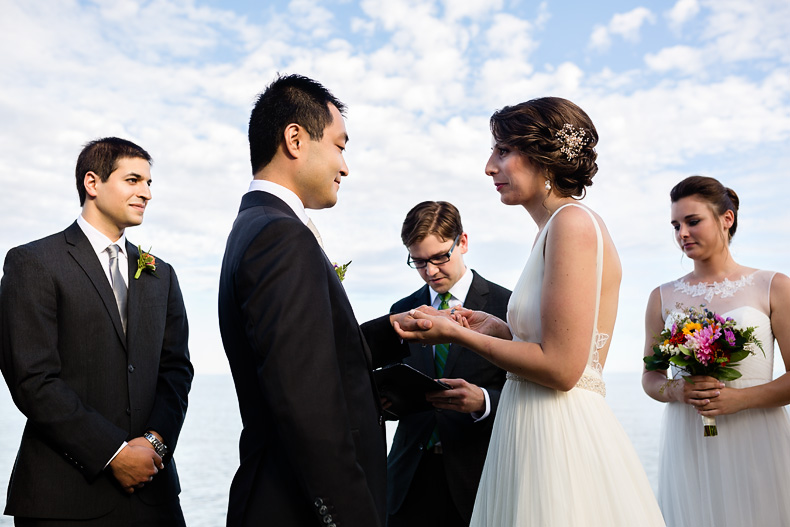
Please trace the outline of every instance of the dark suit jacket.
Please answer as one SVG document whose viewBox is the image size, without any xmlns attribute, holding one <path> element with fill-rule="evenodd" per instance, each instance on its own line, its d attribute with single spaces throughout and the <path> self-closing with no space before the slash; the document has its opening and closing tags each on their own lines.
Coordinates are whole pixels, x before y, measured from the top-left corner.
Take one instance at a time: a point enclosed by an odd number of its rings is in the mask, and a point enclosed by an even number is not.
<svg viewBox="0 0 790 527">
<path fill-rule="evenodd" d="M 491 415 L 478 423 L 468 414 L 451 411 L 436 410 L 414 414 L 401 418 L 388 457 L 388 513 L 393 514 L 398 511 L 406 496 L 426 445 L 437 422 L 443 450 L 444 467 L 450 491 L 461 517 L 469 521 L 491 434 L 494 417 L 506 373 L 467 348 L 451 344 L 444 374 L 444 378 L 461 378 L 488 391 L 491 403 Z M 424 347 L 418 343 L 402 344 L 395 333 L 379 321 L 373 321 L 364 325 L 377 366 L 383 365 L 399 354 L 398 348 L 408 345 L 409 355 L 403 362 L 434 378 L 435 370 L 431 347 Z M 485 311 L 505 320 L 510 291 L 481 277 L 473 271 L 474 277 L 463 306 L 471 309 Z M 429 289 L 427 284 L 411 295 L 395 303 L 391 309 L 391 313 L 400 313 L 422 305 L 430 305 Z"/>
<path fill-rule="evenodd" d="M 126 248 L 129 257 L 128 328 L 125 336 L 112 288 L 86 236 L 76 222 L 65 231 L 8 251 L 0 291 L 0 366 L 17 407 L 28 417 L 9 487 L 6 514 L 42 518 L 83 519 L 99 517 L 112 510 L 125 495 L 105 465 L 123 443 L 152 429 L 161 434 L 170 451 L 174 451 L 185 415 L 193 371 L 188 354 L 188 328 L 184 305 L 175 272 L 166 262 L 157 261 L 157 277 L 145 272 L 136 280 L 138 249 L 127 241 Z M 180 489 L 174 461 L 165 458 L 166 468 L 143 488 L 135 491 L 143 503 L 157 504 L 176 499 Z"/>
<path fill-rule="evenodd" d="M 332 266 L 311 232 L 282 200 L 266 192 L 253 191 L 245 194 L 227 243 L 219 287 L 219 317 L 223 343 L 234 378 L 243 424 L 240 446 L 241 465 L 232 483 L 227 525 L 328 526 L 374 527 L 385 523 L 386 441 L 381 410 L 372 379 L 370 354 L 344 290 Z"/>
</svg>

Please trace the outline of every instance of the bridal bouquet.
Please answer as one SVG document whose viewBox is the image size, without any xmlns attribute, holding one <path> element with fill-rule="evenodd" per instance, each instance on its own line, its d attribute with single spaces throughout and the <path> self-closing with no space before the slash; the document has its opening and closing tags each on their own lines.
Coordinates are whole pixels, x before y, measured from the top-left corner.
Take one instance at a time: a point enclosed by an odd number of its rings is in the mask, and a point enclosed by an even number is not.
<svg viewBox="0 0 790 527">
<path fill-rule="evenodd" d="M 733 366 L 759 349 L 764 353 L 761 342 L 754 336 L 755 327 L 738 327 L 735 320 L 729 317 L 724 318 L 700 305 L 699 309 L 692 307 L 686 310 L 671 312 L 667 318 L 665 328 L 659 335 L 653 349 L 653 355 L 644 357 L 645 367 L 647 371 L 668 370 L 671 364 L 691 376 L 698 375 L 710 376 L 721 381 L 729 381 L 740 378 L 741 374 Z M 704 437 L 717 436 L 715 417 L 703 417 Z"/>
</svg>

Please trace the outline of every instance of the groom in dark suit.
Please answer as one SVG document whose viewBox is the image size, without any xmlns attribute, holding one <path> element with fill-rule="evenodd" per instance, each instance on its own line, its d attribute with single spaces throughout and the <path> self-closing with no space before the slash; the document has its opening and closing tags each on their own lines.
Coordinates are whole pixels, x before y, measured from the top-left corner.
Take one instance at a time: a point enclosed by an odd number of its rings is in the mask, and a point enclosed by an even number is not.
<svg viewBox="0 0 790 527">
<path fill-rule="evenodd" d="M 239 447 L 241 462 L 230 489 L 227 526 L 276 526 L 375 527 L 385 524 L 386 444 L 381 409 L 372 378 L 370 354 L 338 275 L 322 249 L 320 239 L 305 211 L 335 206 L 341 179 L 349 173 L 342 154 L 348 139 L 342 114 L 345 106 L 320 84 L 303 76 L 291 75 L 277 78 L 259 97 L 250 117 L 249 136 L 253 179 L 228 238 L 219 285 L 219 316 L 222 338 L 235 383 L 243 424 Z"/>
<path fill-rule="evenodd" d="M 428 398 L 435 410 L 401 417 L 388 458 L 388 527 L 451 527 L 468 526 L 491 434 L 494 416 L 506 373 L 468 349 L 453 344 L 443 350 L 438 346 L 426 347 L 416 343 L 402 343 L 390 327 L 388 338 L 380 320 L 364 324 L 375 359 L 399 355 L 397 348 L 409 348 L 404 362 L 431 377 L 440 377 L 453 388 L 448 391 L 430 394 Z M 402 241 L 409 251 L 408 264 L 419 272 L 426 285 L 392 305 L 391 313 L 402 313 L 423 305 L 444 309 L 463 304 L 466 308 L 485 311 L 505 320 L 510 291 L 485 279 L 465 266 L 463 256 L 468 250 L 468 237 L 463 228 L 458 208 L 447 202 L 426 201 L 415 206 L 407 215 L 402 227 Z"/>
<path fill-rule="evenodd" d="M 173 454 L 185 415 L 193 371 L 187 347 L 188 331 L 185 309 L 175 272 L 168 264 L 142 253 L 125 238 L 125 228 L 140 224 L 150 196 L 150 157 L 144 149 L 124 139 L 106 138 L 86 144 L 77 161 L 76 180 L 82 211 L 76 222 L 61 232 L 10 250 L 6 256 L 0 292 L 0 367 L 15 402 L 27 419 L 9 487 L 5 513 L 15 516 L 15 525 L 44 527 L 91 526 L 185 525 L 178 498 L 180 489 Z"/>
</svg>

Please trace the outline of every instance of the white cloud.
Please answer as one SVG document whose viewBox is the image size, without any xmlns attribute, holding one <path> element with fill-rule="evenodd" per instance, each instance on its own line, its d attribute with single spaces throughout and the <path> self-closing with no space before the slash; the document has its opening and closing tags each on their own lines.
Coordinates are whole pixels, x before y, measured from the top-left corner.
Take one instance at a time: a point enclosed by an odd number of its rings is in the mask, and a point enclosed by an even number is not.
<svg viewBox="0 0 790 527">
<path fill-rule="evenodd" d="M 674 6 L 665 14 L 669 22 L 671 28 L 678 30 L 687 22 L 695 17 L 699 13 L 700 9 L 698 0 L 678 0 Z"/>
<path fill-rule="evenodd" d="M 598 25 L 594 26 L 588 46 L 592 49 L 601 51 L 605 51 L 610 47 L 612 40 L 612 35 L 616 35 L 621 37 L 628 42 L 638 42 L 640 38 L 640 31 L 643 25 L 647 23 L 651 24 L 655 22 L 655 15 L 648 9 L 643 7 L 639 7 L 625 13 L 620 13 L 613 15 L 610 21 L 606 26 Z"/>
<path fill-rule="evenodd" d="M 589 44 L 590 48 L 603 51 L 607 49 L 611 46 L 610 30 L 605 26 L 595 25 L 592 31 Z"/>
<path fill-rule="evenodd" d="M 703 38 L 711 43 L 715 51 L 724 62 L 746 61 L 757 59 L 776 59 L 785 64 L 790 63 L 788 52 L 790 48 L 790 33 L 787 29 L 790 25 L 790 3 L 783 0 L 756 0 L 746 3 L 735 0 L 707 0 L 705 6 L 711 13 L 705 24 Z"/>
<path fill-rule="evenodd" d="M 652 70 L 663 73 L 674 70 L 687 74 L 695 74 L 703 71 L 705 66 L 705 53 L 699 49 L 680 45 L 668 48 L 664 48 L 655 54 L 647 54 L 645 57 L 645 62 Z"/>
</svg>

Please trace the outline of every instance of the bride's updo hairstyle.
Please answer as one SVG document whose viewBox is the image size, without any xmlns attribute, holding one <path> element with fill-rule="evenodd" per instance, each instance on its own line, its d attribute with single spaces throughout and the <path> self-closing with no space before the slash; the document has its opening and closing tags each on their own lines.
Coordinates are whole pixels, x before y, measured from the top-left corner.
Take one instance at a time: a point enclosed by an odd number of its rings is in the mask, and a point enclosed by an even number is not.
<svg viewBox="0 0 790 527">
<path fill-rule="evenodd" d="M 738 219 L 739 198 L 733 190 L 724 186 L 716 178 L 694 175 L 683 180 L 670 191 L 671 202 L 674 203 L 685 197 L 696 196 L 706 201 L 717 218 L 729 210 L 733 211 L 734 219 L 733 224 L 729 229 L 727 242 L 731 241 L 737 229 Z"/>
<path fill-rule="evenodd" d="M 592 185 L 592 178 L 598 172 L 595 147 L 598 141 L 598 134 L 589 116 L 577 105 L 565 99 L 554 97 L 544 97 L 505 107 L 495 112 L 490 119 L 491 132 L 497 142 L 517 150 L 547 172 L 546 176 L 553 192 L 561 197 L 576 197 L 583 198 L 586 193 L 586 187 Z"/>
</svg>

